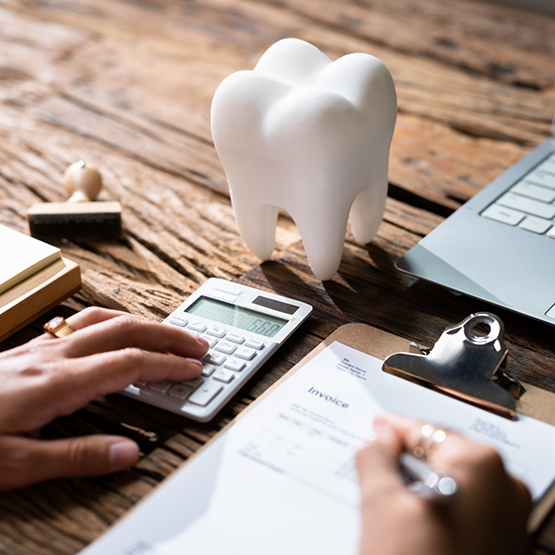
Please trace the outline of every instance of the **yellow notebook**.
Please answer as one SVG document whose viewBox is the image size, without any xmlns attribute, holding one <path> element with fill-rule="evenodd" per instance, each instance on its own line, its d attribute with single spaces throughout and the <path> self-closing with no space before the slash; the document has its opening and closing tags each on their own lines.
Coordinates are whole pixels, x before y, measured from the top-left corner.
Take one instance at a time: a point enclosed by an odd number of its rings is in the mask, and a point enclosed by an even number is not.
<svg viewBox="0 0 555 555">
<path fill-rule="evenodd" d="M 0 294 L 4 292 L 61 258 L 60 249 L 2 225 L 0 225 Z"/>
</svg>

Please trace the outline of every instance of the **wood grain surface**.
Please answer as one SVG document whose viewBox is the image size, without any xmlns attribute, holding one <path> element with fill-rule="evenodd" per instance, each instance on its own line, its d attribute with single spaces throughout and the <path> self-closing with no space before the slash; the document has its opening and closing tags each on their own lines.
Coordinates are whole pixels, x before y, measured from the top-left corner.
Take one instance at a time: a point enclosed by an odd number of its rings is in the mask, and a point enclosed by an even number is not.
<svg viewBox="0 0 555 555">
<path fill-rule="evenodd" d="M 86 546 L 338 326 L 358 320 L 431 346 L 443 329 L 485 306 L 396 273 L 392 263 L 483 186 L 549 135 L 555 107 L 555 19 L 486 3 L 455 0 L 123 0 L 0 0 L 0 222 L 27 233 L 26 210 L 37 201 L 63 201 L 62 174 L 69 164 L 82 158 L 100 167 L 106 184 L 100 200 L 118 200 L 122 204 L 124 235 L 118 242 L 59 242 L 64 256 L 81 264 L 83 291 L 1 344 L 4 350 L 39 334 L 42 323 L 55 314 L 68 315 L 91 304 L 116 308 L 160 321 L 209 276 L 222 277 L 300 298 L 314 305 L 315 313 L 211 423 L 199 424 L 114 394 L 98 399 L 70 417 L 57 420 L 43 430 L 45 439 L 100 431 L 126 434 L 138 441 L 145 455 L 133 469 L 116 475 L 86 480 L 59 480 L 0 495 L 0 555 L 72 555 Z M 211 98 L 220 81 L 235 70 L 250 69 L 271 43 L 291 35 L 314 43 L 333 59 L 357 50 L 378 56 L 390 69 L 398 92 L 399 114 L 391 150 L 388 198 L 384 221 L 374 242 L 361 246 L 348 234 L 341 266 L 333 281 L 317 282 L 308 268 L 297 229 L 285 213 L 279 219 L 274 257 L 262 265 L 245 247 L 237 231 L 224 174 L 211 140 L 209 117 Z M 555 392 L 553 328 L 498 310 L 505 323 L 510 356 L 507 370 L 535 384 Z M 534 539 L 532 552 L 555 553 L 555 517 L 553 513 Z"/>
</svg>

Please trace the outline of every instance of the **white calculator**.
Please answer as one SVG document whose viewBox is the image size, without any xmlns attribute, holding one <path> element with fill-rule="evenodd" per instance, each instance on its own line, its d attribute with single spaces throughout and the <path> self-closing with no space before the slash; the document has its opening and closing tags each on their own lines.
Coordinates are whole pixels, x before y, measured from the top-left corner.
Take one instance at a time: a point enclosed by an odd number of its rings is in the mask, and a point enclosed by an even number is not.
<svg viewBox="0 0 555 555">
<path fill-rule="evenodd" d="M 192 335 L 200 336 L 208 341 L 210 348 L 203 360 L 203 369 L 200 377 L 186 382 L 171 382 L 167 381 L 134 383 L 120 392 L 125 395 L 201 422 L 206 422 L 212 419 L 215 415 L 308 316 L 312 310 L 312 305 L 221 279 L 210 278 L 162 323 L 183 329 Z"/>
</svg>

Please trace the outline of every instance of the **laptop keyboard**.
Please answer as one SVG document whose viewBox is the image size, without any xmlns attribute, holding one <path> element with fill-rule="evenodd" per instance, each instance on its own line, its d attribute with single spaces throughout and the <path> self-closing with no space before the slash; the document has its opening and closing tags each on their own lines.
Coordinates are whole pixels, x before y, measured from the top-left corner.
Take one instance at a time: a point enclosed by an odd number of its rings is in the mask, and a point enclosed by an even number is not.
<svg viewBox="0 0 555 555">
<path fill-rule="evenodd" d="M 549 237 L 555 239 L 555 154 L 553 154 L 536 167 L 481 213 L 481 216 L 509 225 L 518 227 L 526 231 L 538 234 L 544 234 Z"/>
</svg>

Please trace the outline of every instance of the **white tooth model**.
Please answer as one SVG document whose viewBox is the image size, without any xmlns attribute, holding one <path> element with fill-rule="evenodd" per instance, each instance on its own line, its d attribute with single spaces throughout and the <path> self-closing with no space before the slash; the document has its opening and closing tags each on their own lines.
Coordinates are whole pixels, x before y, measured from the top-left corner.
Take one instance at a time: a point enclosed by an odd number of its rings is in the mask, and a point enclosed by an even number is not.
<svg viewBox="0 0 555 555">
<path fill-rule="evenodd" d="M 358 242 L 366 243 L 372 240 L 382 220 L 387 192 L 389 150 L 395 124 L 397 108 L 394 84 L 389 71 L 379 59 L 364 53 L 349 54 L 333 62 L 312 44 L 296 39 L 284 39 L 269 47 L 252 71 L 240 71 L 229 76 L 221 83 L 214 96 L 211 112 L 211 123 L 214 142 L 229 182 L 231 197 L 239 230 L 247 246 L 261 260 L 268 260 L 273 252 L 278 211 L 280 207 L 289 212 L 299 229 L 310 266 L 320 280 L 332 279 L 340 264 L 349 213 L 353 235 Z"/>
</svg>

